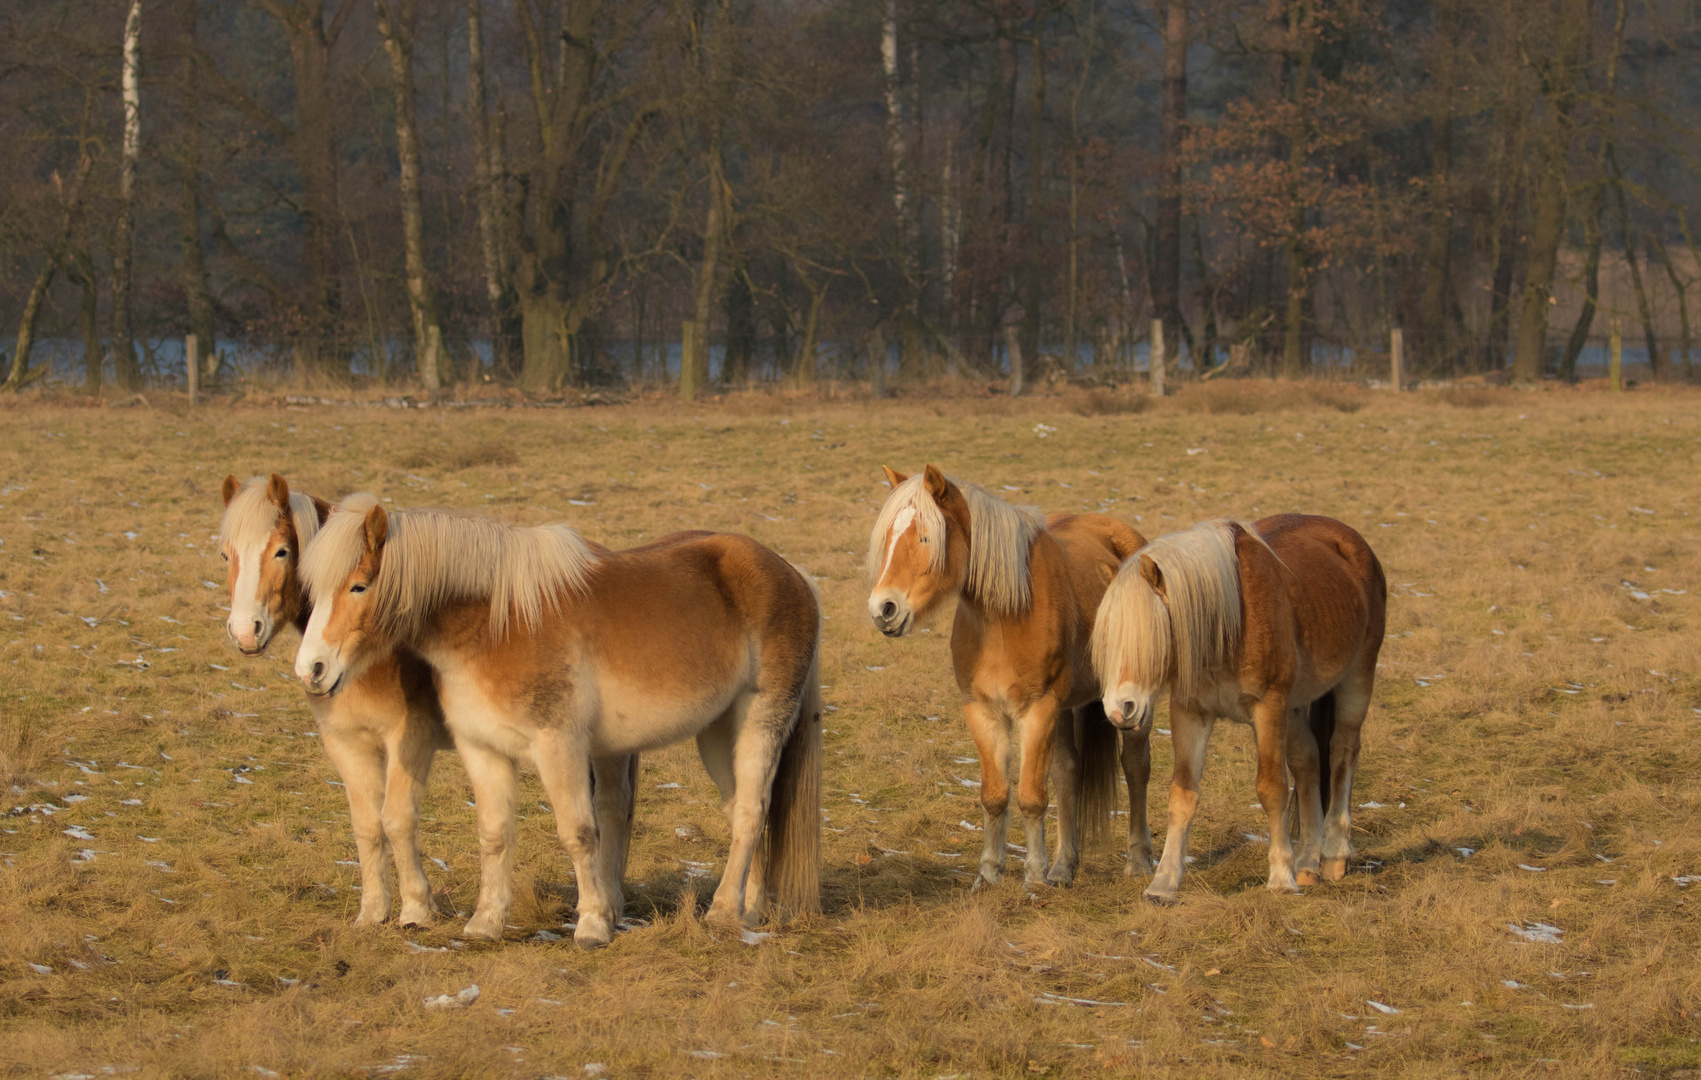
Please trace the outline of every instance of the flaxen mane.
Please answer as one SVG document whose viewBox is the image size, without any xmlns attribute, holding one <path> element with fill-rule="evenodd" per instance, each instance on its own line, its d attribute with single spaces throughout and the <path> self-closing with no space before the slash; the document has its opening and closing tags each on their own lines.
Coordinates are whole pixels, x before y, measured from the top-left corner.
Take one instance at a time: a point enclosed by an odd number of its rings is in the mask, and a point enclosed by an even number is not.
<svg viewBox="0 0 1701 1080">
<path fill-rule="evenodd" d="M 950 478 L 962 493 L 970 511 L 970 538 L 967 570 L 963 590 L 971 599 L 997 614 L 1012 615 L 1026 611 L 1031 601 L 1029 555 L 1033 540 L 1045 525 L 1037 508 L 1013 506 L 976 485 Z M 947 555 L 945 516 L 925 486 L 925 475 L 918 473 L 897 486 L 882 508 L 871 535 L 866 564 L 871 578 L 879 578 L 888 545 L 888 535 L 903 510 L 912 508 L 920 536 L 927 537 L 931 572 L 942 571 Z"/>
<path fill-rule="evenodd" d="M 1195 697 L 1217 675 L 1236 663 L 1242 620 L 1235 532 L 1232 522 L 1221 520 L 1200 523 L 1188 529 L 1157 538 L 1130 556 L 1107 588 L 1095 622 L 1092 641 L 1095 666 L 1108 679 L 1120 675 L 1137 686 L 1156 689 L 1168 681 L 1173 661 L 1173 693 L 1183 701 Z M 1139 571 L 1139 559 L 1150 558 L 1161 571 L 1167 598 L 1158 594 Z"/>
<path fill-rule="evenodd" d="M 277 524 L 277 508 L 267 496 L 268 478 L 254 477 L 244 482 L 225 508 L 220 527 L 220 542 L 229 544 L 238 550 L 245 550 L 264 543 Z M 290 495 L 290 509 L 299 545 L 305 546 L 319 530 L 320 526 L 317 510 L 310 496 L 292 491 Z"/>
<path fill-rule="evenodd" d="M 379 625 L 392 636 L 404 641 L 416 636 L 425 620 L 446 601 L 488 598 L 492 634 L 503 637 L 512 618 L 527 630 L 536 627 L 544 613 L 557 605 L 562 593 L 582 593 L 595 557 L 578 534 L 564 523 L 531 528 L 508 525 L 488 518 L 436 510 L 388 512 L 388 534 L 370 602 Z M 300 574 L 314 602 L 341 586 L 364 552 L 364 516 L 378 500 L 364 493 L 342 499 L 305 553 Z"/>
</svg>

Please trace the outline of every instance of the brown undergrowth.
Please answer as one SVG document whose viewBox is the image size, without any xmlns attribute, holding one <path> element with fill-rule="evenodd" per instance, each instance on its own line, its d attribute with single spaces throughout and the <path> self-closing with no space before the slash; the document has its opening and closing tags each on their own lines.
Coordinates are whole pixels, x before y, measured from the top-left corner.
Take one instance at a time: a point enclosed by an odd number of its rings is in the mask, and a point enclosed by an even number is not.
<svg viewBox="0 0 1701 1080">
<path fill-rule="evenodd" d="M 550 411 L 21 407 L 0 410 L 0 901 L 0 1070 L 22 1075 L 479 1077 L 1281 1075 L 1667 1075 L 1701 1066 L 1696 897 L 1678 881 L 1701 873 L 1696 498 L 1701 399 L 1684 392 L 1493 394 L 1465 399 L 1204 386 L 1132 413 L 1063 395 L 1026 402 L 838 402 L 771 396 L 696 410 L 665 404 Z M 750 532 L 816 574 L 826 605 L 826 914 L 747 945 L 697 920 L 725 856 L 726 826 L 689 746 L 645 758 L 627 914 L 646 921 L 593 955 L 554 939 L 575 892 L 538 785 L 524 780 L 516 909 L 507 942 L 462 944 L 451 916 L 429 930 L 354 930 L 358 878 L 344 800 L 289 671 L 294 636 L 248 662 L 222 640 L 222 570 L 212 545 L 222 476 L 275 471 L 326 497 L 367 488 L 399 504 L 465 506 L 524 523 L 564 520 L 615 546 L 697 526 Z M 1267 895 L 1247 731 L 1218 729 L 1180 904 L 1150 908 L 1108 848 L 1089 853 L 1078 886 L 1029 898 L 1016 880 L 975 895 L 966 889 L 979 847 L 972 746 L 957 714 L 944 630 L 889 643 L 867 625 L 859 556 L 881 498 L 880 463 L 910 470 L 928 461 L 1045 510 L 1106 510 L 1153 535 L 1204 518 L 1302 510 L 1332 514 L 1362 529 L 1389 569 L 1390 628 L 1354 802 L 1359 859 L 1347 879 L 1293 896 Z M 479 873 L 468 785 L 451 752 L 438 759 L 422 832 L 443 908 L 471 910 Z M 1157 737 L 1152 804 L 1161 839 L 1169 746 Z M 477 984 L 482 994 L 465 1008 L 427 1012 L 422 1000 Z M 1188 406 L 1202 392 L 1242 395 L 1232 407 Z"/>
</svg>

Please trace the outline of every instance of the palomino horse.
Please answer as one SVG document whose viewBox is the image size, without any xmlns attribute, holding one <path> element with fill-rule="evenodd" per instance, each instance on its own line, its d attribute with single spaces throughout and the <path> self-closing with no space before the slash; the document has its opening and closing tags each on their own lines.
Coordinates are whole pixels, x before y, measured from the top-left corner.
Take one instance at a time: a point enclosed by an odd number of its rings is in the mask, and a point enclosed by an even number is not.
<svg viewBox="0 0 1701 1080">
<path fill-rule="evenodd" d="M 417 843 L 418 817 L 435 751 L 451 746 L 427 665 L 411 653 L 391 652 L 376 658 L 339 697 L 309 697 L 320 739 L 345 786 L 362 877 L 361 907 L 355 925 L 378 924 L 391 917 L 391 888 L 382 856 L 387 845 L 393 855 L 402 898 L 401 923 L 424 925 L 431 921 L 433 902 Z M 310 611 L 297 576 L 302 548 L 319 530 L 331 507 L 323 501 L 291 491 L 283 477 L 273 473 L 269 479 L 224 479 L 220 550 L 227 564 L 231 610 L 226 629 L 242 654 L 253 657 L 264 653 L 276 629 L 289 623 L 304 630 Z"/>
<path fill-rule="evenodd" d="M 686 532 L 628 551 L 595 550 L 564 524 L 524 529 L 477 517 L 436 511 L 387 512 L 368 494 L 343 499 L 306 551 L 302 573 L 314 606 L 296 661 L 296 672 L 313 695 L 338 695 L 376 659 L 401 646 L 417 652 L 435 671 L 446 722 L 473 784 L 479 821 L 482 871 L 479 904 L 465 930 L 469 937 L 499 938 L 511 906 L 516 764 L 535 767 L 554 807 L 559 837 L 572 858 L 580 890 L 575 941 L 588 948 L 609 942 L 617 919 L 618 881 L 601 849 L 621 839 L 593 803 L 594 764 L 695 736 L 732 828 L 732 849 L 708 916 L 722 925 L 759 920 L 770 883 L 781 906 L 794 912 L 818 909 L 820 822 L 819 604 L 804 574 L 747 536 Z M 766 825 L 766 858 L 757 858 Z"/>
<path fill-rule="evenodd" d="M 1120 562 L 1145 541 L 1128 525 L 1098 514 L 1055 515 L 1043 521 L 1036 510 L 1014 506 L 973 485 L 956 482 L 931 465 L 912 478 L 884 469 L 892 490 L 871 532 L 867 569 L 874 584 L 867 606 L 875 626 L 889 637 L 902 637 L 950 598 L 959 598 L 950 643 L 966 721 L 979 751 L 985 834 L 977 886 L 1000 881 L 1006 857 L 1012 725 L 1021 759 L 1015 794 L 1026 825 L 1026 884 L 1070 884 L 1078 868 L 1081 825 L 1101 831 L 1115 802 L 1115 734 L 1098 704 L 1100 689 L 1088 655 L 1092 622 L 1103 592 Z M 1150 870 L 1151 842 L 1144 805 L 1150 766 L 1148 735 L 1142 729 L 1124 739 L 1121 756 L 1131 796 L 1127 872 Z M 1047 871 L 1044 822 L 1048 765 L 1057 767 L 1059 839 L 1056 859 Z"/>
<path fill-rule="evenodd" d="M 1103 597 L 1093 635 L 1093 657 L 1103 686 L 1105 711 L 1124 732 L 1150 729 L 1155 695 L 1168 686 L 1175 761 L 1169 806 L 1169 826 L 1159 867 L 1145 895 L 1160 902 L 1173 901 L 1180 884 L 1209 736 L 1218 717 L 1253 724 L 1258 756 L 1256 790 L 1269 822 L 1271 891 L 1297 891 L 1298 885 L 1344 876 L 1350 854 L 1351 785 L 1385 627 L 1386 583 L 1378 558 L 1357 531 L 1332 518 L 1284 513 L 1250 525 L 1214 520 L 1152 541 L 1124 564 Z M 1300 814 L 1298 877 L 1286 826 L 1287 770 L 1292 765 Z"/>
</svg>

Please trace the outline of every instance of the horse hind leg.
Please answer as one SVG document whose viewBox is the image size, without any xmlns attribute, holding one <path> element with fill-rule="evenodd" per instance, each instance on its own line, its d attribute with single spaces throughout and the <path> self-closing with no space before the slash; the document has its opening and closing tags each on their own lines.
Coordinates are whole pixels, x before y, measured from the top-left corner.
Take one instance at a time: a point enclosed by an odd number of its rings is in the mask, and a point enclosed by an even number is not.
<svg viewBox="0 0 1701 1080">
<path fill-rule="evenodd" d="M 1267 817 L 1270 845 L 1270 870 L 1267 886 L 1272 892 L 1298 892 L 1294 871 L 1294 853 L 1287 827 L 1288 778 L 1287 773 L 1288 708 L 1285 691 L 1273 691 L 1252 708 L 1257 758 L 1256 790 Z"/>
<path fill-rule="evenodd" d="M 735 734 L 748 712 L 749 701 L 741 701 L 697 736 L 699 755 L 721 799 L 721 809 L 731 831 L 735 824 L 736 800 L 739 784 L 735 761 Z M 765 871 L 763 853 L 759 844 L 751 862 L 745 883 L 745 898 L 740 920 L 743 924 L 754 925 L 760 919 L 766 892 Z"/>
<path fill-rule="evenodd" d="M 1290 716 L 1287 735 L 1289 764 L 1294 784 L 1294 802 L 1297 808 L 1299 841 L 1295 857 L 1295 882 L 1301 886 L 1316 885 L 1320 879 L 1323 801 L 1326 796 L 1326 766 L 1334 725 L 1334 698 L 1332 691 L 1310 704 L 1309 709 L 1297 710 Z"/>
<path fill-rule="evenodd" d="M 800 678 L 791 693 L 759 692 L 750 698 L 748 708 L 733 712 L 731 732 L 733 787 L 730 800 L 731 843 L 724 875 L 712 899 L 707 921 L 720 925 L 744 927 L 759 923 L 765 908 L 766 888 L 762 873 L 751 875 L 760 854 L 775 777 L 803 689 Z"/>
<path fill-rule="evenodd" d="M 1355 674 L 1338 686 L 1335 692 L 1335 726 L 1327 760 L 1327 800 L 1324 812 L 1321 867 L 1324 878 L 1333 882 L 1345 876 L 1353 850 L 1351 840 L 1352 786 L 1360 749 L 1362 727 L 1370 705 L 1374 671 L 1373 666 L 1368 672 Z"/>
<path fill-rule="evenodd" d="M 1058 847 L 1045 878 L 1046 885 L 1071 886 L 1078 871 L 1080 858 L 1081 807 L 1083 768 L 1084 764 L 1082 738 L 1084 722 L 1077 710 L 1057 716 L 1052 744 L 1051 779 L 1056 788 L 1058 827 Z"/>
</svg>

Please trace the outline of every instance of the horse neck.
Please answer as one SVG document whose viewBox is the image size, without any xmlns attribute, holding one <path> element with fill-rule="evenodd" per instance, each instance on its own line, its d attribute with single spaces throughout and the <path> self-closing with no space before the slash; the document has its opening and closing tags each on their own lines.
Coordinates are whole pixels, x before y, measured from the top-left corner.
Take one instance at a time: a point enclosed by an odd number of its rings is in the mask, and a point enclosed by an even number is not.
<svg viewBox="0 0 1701 1080">
<path fill-rule="evenodd" d="M 1049 587 L 1058 569 L 1058 559 L 1047 557 L 1052 554 L 1061 554 L 1055 538 L 1045 529 L 1041 528 L 1030 544 L 1026 555 L 1029 589 L 1029 602 L 1025 609 L 1015 612 L 994 609 L 986 605 L 968 586 L 967 562 L 974 540 L 965 512 L 960 526 L 967 541 L 958 591 L 958 602 L 969 604 L 983 620 L 1008 624 L 1023 624 L 1033 619 L 1038 606 L 1037 597 L 1056 593 Z M 960 527 L 958 522 L 954 517 L 950 522 L 950 527 Z"/>
</svg>

